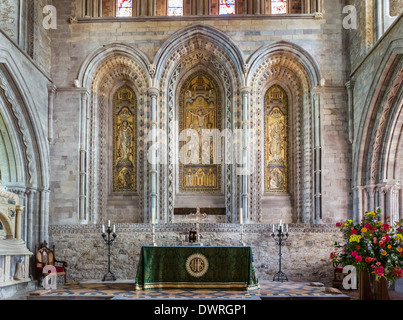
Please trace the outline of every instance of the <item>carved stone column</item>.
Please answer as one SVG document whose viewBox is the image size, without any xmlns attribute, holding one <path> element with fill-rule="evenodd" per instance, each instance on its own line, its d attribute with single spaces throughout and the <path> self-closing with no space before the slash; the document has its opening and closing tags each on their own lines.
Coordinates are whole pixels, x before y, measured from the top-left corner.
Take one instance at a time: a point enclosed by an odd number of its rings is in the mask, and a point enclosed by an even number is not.
<svg viewBox="0 0 403 320">
<path fill-rule="evenodd" d="M 249 159 L 250 142 L 249 137 L 249 117 L 250 101 L 250 97 L 251 89 L 248 87 L 243 87 L 240 92 L 242 97 L 242 147 L 243 145 L 242 154 L 242 168 L 243 166 L 241 189 L 241 202 L 240 207 L 242 208 L 243 216 L 243 221 L 247 223 L 250 221 L 249 206 L 249 195 L 248 180 L 250 172 Z"/>
<path fill-rule="evenodd" d="M 366 205 L 365 204 L 365 188 L 362 186 L 357 186 L 352 189 L 353 191 L 353 218 L 354 222 L 358 222 L 362 219 Z"/>
<path fill-rule="evenodd" d="M 79 151 L 80 149 L 79 160 L 79 214 L 78 218 L 80 223 L 84 223 L 88 220 L 87 213 L 87 134 L 88 112 L 88 91 L 81 91 L 80 122 L 80 144 Z"/>
<path fill-rule="evenodd" d="M 312 125 L 313 147 L 313 179 L 312 183 L 313 191 L 313 221 L 317 222 L 322 219 L 322 173 L 322 144 L 321 125 L 320 121 L 321 117 L 321 97 L 320 88 L 315 88 L 313 93 L 312 110 Z"/>
<path fill-rule="evenodd" d="M 16 205 L 15 228 L 15 238 L 18 239 L 22 239 L 22 229 L 21 218 L 24 207 L 23 207 L 19 205 L 17 207 Z"/>
<path fill-rule="evenodd" d="M 364 209 L 367 211 L 373 211 L 376 209 L 375 198 L 376 189 L 376 185 L 368 185 L 364 187 L 367 193 L 368 198 L 367 207 Z"/>
<path fill-rule="evenodd" d="M 354 80 L 349 80 L 345 85 L 347 89 L 348 99 L 348 111 L 347 113 L 349 121 L 348 125 L 349 131 L 349 142 L 352 144 L 354 140 L 354 94 L 353 96 L 354 88 L 354 84 L 355 84 Z"/>
<path fill-rule="evenodd" d="M 54 139 L 53 118 L 54 120 L 54 101 L 56 90 L 56 86 L 52 84 L 48 86 L 48 140 L 50 144 L 52 144 Z"/>
<path fill-rule="evenodd" d="M 158 200 L 158 193 L 157 189 L 158 175 L 158 158 L 157 149 L 154 150 L 152 150 L 150 167 L 149 174 L 150 183 L 149 208 L 149 214 L 148 221 L 150 221 L 154 210 L 155 215 L 154 219 L 157 224 L 159 219 Z M 160 91 L 156 88 L 149 88 L 148 93 L 150 97 L 151 101 L 151 146 L 155 146 L 158 142 L 157 135 L 158 124 L 157 119 L 157 99 Z"/>
</svg>

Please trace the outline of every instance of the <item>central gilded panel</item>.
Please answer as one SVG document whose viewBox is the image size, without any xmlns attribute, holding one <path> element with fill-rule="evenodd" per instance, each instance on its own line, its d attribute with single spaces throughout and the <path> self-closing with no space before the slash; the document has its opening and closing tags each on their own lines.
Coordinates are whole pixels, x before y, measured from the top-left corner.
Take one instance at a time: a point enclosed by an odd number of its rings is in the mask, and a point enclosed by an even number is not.
<svg viewBox="0 0 403 320">
<path fill-rule="evenodd" d="M 221 131 L 221 100 L 218 87 L 214 80 L 204 73 L 200 73 L 190 77 L 188 81 L 184 84 L 181 90 L 179 99 L 180 103 L 179 110 L 179 131 L 184 141 L 179 141 L 179 151 L 181 160 L 179 166 L 179 191 L 182 193 L 217 193 L 221 192 L 221 165 L 217 159 L 216 155 L 220 152 L 220 139 L 215 139 L 210 135 Z"/>
</svg>

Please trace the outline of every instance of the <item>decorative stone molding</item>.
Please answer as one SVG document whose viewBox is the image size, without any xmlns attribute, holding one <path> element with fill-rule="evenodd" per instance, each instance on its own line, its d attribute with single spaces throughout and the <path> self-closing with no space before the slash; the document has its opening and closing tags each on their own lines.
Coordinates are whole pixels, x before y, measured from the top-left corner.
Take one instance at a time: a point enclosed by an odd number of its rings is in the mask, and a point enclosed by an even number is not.
<svg viewBox="0 0 403 320">
<path fill-rule="evenodd" d="M 387 97 L 386 103 L 383 108 L 382 112 L 377 128 L 375 138 L 373 145 L 372 156 L 372 160 L 370 166 L 370 180 L 372 184 L 377 182 L 379 178 L 380 174 L 379 169 L 379 164 L 381 157 L 381 153 L 383 146 L 387 128 L 390 119 L 390 114 L 395 103 L 398 91 L 401 87 L 401 83 L 403 82 L 403 67 L 396 76 L 390 91 Z"/>
</svg>

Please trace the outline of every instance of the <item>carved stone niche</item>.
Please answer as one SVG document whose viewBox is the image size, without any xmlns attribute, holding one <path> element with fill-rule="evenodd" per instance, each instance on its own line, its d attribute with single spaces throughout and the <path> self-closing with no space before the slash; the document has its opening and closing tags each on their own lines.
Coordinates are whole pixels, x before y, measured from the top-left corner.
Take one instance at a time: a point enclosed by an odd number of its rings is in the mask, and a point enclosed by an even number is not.
<svg viewBox="0 0 403 320">
<path fill-rule="evenodd" d="M 25 243 L 21 238 L 21 218 L 23 207 L 19 205 L 19 199 L 18 195 L 9 192 L 2 186 L 0 180 L 0 288 L 11 285 L 23 282 L 27 282 L 31 280 L 29 276 L 29 261 L 32 254 L 27 248 Z"/>
</svg>

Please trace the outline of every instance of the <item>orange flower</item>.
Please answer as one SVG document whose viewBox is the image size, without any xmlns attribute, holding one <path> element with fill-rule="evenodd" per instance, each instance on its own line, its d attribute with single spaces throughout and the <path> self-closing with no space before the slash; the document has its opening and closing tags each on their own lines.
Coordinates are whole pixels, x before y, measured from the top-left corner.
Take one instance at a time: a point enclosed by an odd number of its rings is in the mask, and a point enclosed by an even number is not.
<svg viewBox="0 0 403 320">
<path fill-rule="evenodd" d="M 382 254 L 384 256 L 388 253 L 385 251 L 383 251 Z"/>
<path fill-rule="evenodd" d="M 391 249 L 393 247 L 390 245 L 388 245 L 388 249 Z"/>
<path fill-rule="evenodd" d="M 403 251 L 403 248 L 399 247 L 398 249 L 397 247 L 397 250 L 399 253 Z"/>
<path fill-rule="evenodd" d="M 356 249 L 359 250 L 360 250 L 360 246 L 356 246 Z"/>
<path fill-rule="evenodd" d="M 363 227 L 361 230 L 361 232 L 366 233 L 368 231 L 367 228 Z"/>
</svg>

